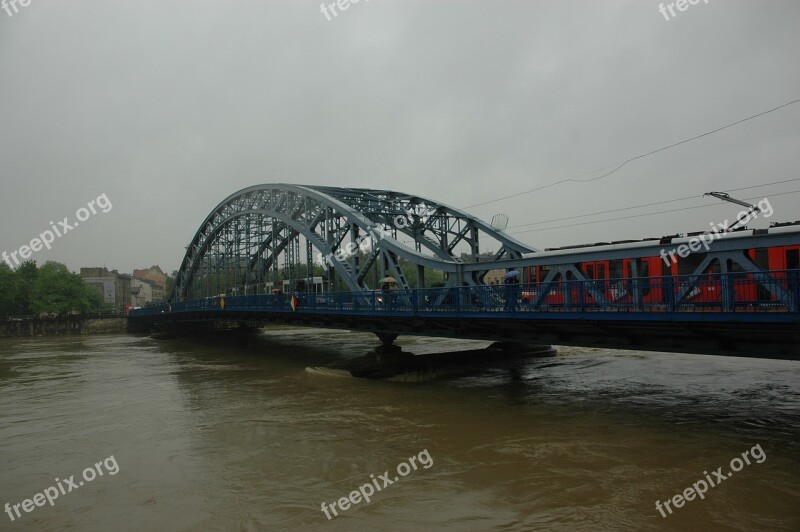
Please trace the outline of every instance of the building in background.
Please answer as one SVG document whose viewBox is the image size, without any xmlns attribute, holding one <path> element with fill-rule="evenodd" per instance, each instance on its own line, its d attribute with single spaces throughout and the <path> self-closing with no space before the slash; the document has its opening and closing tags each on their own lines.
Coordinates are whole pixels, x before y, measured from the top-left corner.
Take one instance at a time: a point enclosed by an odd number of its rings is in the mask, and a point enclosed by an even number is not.
<svg viewBox="0 0 800 532">
<path fill-rule="evenodd" d="M 131 281 L 131 305 L 134 307 L 142 307 L 147 303 L 152 301 L 152 289 L 150 285 L 144 281 L 134 278 Z"/>
<path fill-rule="evenodd" d="M 484 283 L 488 285 L 491 284 L 499 285 L 500 284 L 504 284 L 504 275 L 507 273 L 506 270 L 500 269 L 494 269 L 487 272 L 484 278 Z"/>
<path fill-rule="evenodd" d="M 152 302 L 162 300 L 164 293 L 160 285 L 152 281 L 139 279 L 134 277 L 131 281 L 131 305 L 135 307 L 140 307 Z"/>
<path fill-rule="evenodd" d="M 133 278 L 143 281 L 149 281 L 153 287 L 161 290 L 160 294 L 154 293 L 153 296 L 154 300 L 163 299 L 163 295 L 166 288 L 167 276 L 158 265 L 154 265 L 147 269 L 134 269 L 133 274 Z"/>
<path fill-rule="evenodd" d="M 84 276 L 82 271 L 81 275 L 86 284 L 95 287 L 99 290 L 103 297 L 103 302 L 113 305 L 115 304 L 115 293 L 116 295 L 115 280 L 113 277 L 90 277 Z"/>
<path fill-rule="evenodd" d="M 80 274 L 86 284 L 97 287 L 101 292 L 103 296 L 104 302 L 114 305 L 117 308 L 123 308 L 131 305 L 131 276 L 127 274 L 121 274 L 114 270 L 109 271 L 106 267 L 80 268 Z"/>
</svg>

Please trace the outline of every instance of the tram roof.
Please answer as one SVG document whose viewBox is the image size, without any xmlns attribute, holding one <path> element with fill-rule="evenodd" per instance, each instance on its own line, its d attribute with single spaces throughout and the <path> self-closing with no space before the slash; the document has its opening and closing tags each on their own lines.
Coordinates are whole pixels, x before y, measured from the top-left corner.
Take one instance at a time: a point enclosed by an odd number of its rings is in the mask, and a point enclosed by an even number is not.
<svg viewBox="0 0 800 532">
<path fill-rule="evenodd" d="M 627 240 L 548 248 L 543 251 L 527 253 L 522 258 L 539 258 L 584 255 L 594 260 L 599 260 L 599 255 L 605 252 L 612 252 L 629 251 L 631 257 L 639 257 L 657 255 L 659 249 L 666 248 L 670 250 L 682 244 L 686 244 L 706 233 L 701 231 L 692 233 L 669 235 L 660 238 L 656 237 L 646 238 L 639 240 Z M 791 240 L 794 245 L 800 244 L 800 221 L 782 223 L 776 223 L 767 229 L 746 229 L 735 230 L 727 234 L 722 238 L 715 238 L 710 244 L 711 248 L 746 249 L 756 247 L 764 247 L 778 245 L 788 245 L 779 240 Z M 619 253 L 613 253 L 607 258 L 612 259 L 620 258 Z"/>
</svg>

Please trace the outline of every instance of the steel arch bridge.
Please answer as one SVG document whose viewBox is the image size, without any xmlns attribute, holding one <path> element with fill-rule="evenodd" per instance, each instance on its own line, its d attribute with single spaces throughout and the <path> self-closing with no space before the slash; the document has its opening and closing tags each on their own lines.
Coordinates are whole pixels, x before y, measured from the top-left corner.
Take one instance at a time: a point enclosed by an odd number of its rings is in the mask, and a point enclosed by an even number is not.
<svg viewBox="0 0 800 532">
<path fill-rule="evenodd" d="M 447 287 L 483 285 L 483 277 L 498 259 L 521 259 L 523 254 L 536 251 L 483 221 L 457 208 L 419 196 L 385 190 L 277 184 L 264 184 L 249 187 L 232 194 L 211 211 L 190 242 L 168 301 L 175 302 L 222 294 L 264 294 L 288 281 L 291 290 L 298 281 L 311 282 L 316 264 L 327 270 L 328 289 L 370 290 L 369 281 L 378 282 L 377 276 L 392 276 L 401 290 L 411 288 L 400 262 L 411 264 L 416 270 L 416 288 L 424 288 L 425 269 L 441 272 Z M 497 252 L 481 255 L 481 243 L 490 244 Z M 486 262 L 486 269 L 474 266 L 478 262 Z M 368 279 L 371 271 L 376 279 Z M 464 264 L 473 266 L 465 271 Z"/>
<path fill-rule="evenodd" d="M 400 334 L 455 337 L 513 343 L 549 344 L 800 359 L 800 221 L 774 224 L 768 229 L 742 230 L 702 240 L 695 234 L 539 250 L 528 247 L 489 224 L 454 207 L 419 196 L 381 190 L 276 184 L 253 186 L 232 194 L 212 210 L 190 241 L 169 299 L 129 311 L 128 330 L 178 336 L 237 330 L 255 330 L 268 323 L 367 331 L 377 334 L 385 346 Z M 699 252 L 661 273 L 649 273 L 671 248 Z M 484 281 L 489 270 L 522 270 L 524 282 L 488 286 Z M 602 262 L 605 274 L 593 276 L 588 269 Z M 391 275 L 396 286 L 380 278 Z M 426 273 L 432 271 L 429 285 L 425 286 Z"/>
</svg>

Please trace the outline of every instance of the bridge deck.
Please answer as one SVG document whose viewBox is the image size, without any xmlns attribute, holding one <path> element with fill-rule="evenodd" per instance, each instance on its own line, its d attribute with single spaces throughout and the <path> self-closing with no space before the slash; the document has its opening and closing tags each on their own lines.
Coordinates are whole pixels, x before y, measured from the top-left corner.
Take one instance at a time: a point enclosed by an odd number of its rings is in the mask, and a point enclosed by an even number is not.
<svg viewBox="0 0 800 532">
<path fill-rule="evenodd" d="M 610 283 L 575 281 L 555 283 L 547 287 L 535 284 L 358 292 L 232 295 L 156 305 L 132 311 L 129 316 L 134 328 L 143 329 L 214 322 L 237 322 L 244 325 L 275 322 L 299 325 L 352 329 L 391 334 L 411 334 L 556 344 L 787 358 L 800 358 L 800 303 L 796 277 L 776 275 L 759 280 L 736 274 L 709 276 L 706 280 L 665 278 L 628 279 Z"/>
</svg>

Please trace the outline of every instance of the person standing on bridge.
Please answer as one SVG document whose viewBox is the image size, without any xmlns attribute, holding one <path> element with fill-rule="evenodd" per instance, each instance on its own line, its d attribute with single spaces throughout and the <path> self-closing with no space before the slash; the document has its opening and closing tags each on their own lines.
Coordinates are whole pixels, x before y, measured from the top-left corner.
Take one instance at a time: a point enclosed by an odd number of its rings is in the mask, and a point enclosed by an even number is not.
<svg viewBox="0 0 800 532">
<path fill-rule="evenodd" d="M 399 289 L 397 281 L 394 277 L 387 276 L 380 280 L 383 302 L 387 309 L 390 310 L 395 306 Z"/>
<path fill-rule="evenodd" d="M 506 295 L 506 301 L 505 310 L 508 311 L 513 312 L 517 310 L 517 301 L 519 289 L 518 272 L 516 271 L 512 271 L 504 274 L 504 283 Z"/>
</svg>

